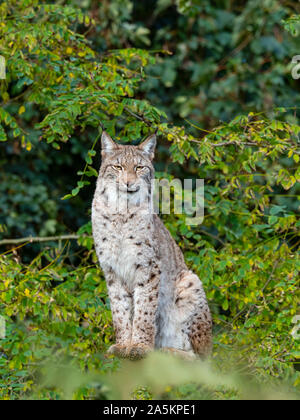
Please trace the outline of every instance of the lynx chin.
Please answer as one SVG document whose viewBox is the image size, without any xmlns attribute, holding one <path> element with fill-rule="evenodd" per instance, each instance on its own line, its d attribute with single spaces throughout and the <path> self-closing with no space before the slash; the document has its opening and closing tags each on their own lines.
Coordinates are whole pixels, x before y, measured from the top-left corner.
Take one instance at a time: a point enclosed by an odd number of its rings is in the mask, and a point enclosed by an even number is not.
<svg viewBox="0 0 300 420">
<path fill-rule="evenodd" d="M 152 164 L 156 143 L 156 135 L 151 135 L 138 146 L 116 144 L 107 133 L 103 132 L 101 140 L 102 152 L 102 161 L 92 206 L 92 225 L 96 252 L 107 283 L 117 343 L 110 347 L 109 353 L 133 359 L 140 358 L 155 348 L 192 358 L 196 355 L 207 356 L 211 352 L 212 342 L 212 325 L 211 316 L 202 284 L 197 275 L 187 268 L 181 251 L 158 216 L 151 211 L 152 201 L 151 181 L 154 177 L 154 169 Z"/>
</svg>

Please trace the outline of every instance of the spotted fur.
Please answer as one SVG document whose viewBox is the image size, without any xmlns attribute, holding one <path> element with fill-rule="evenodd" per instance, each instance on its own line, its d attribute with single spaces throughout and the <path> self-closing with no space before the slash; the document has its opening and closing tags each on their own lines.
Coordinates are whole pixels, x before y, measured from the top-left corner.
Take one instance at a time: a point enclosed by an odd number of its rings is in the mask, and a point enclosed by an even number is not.
<svg viewBox="0 0 300 420">
<path fill-rule="evenodd" d="M 211 317 L 202 284 L 198 277 L 187 268 L 181 251 L 158 216 L 152 213 L 152 200 L 151 181 L 155 175 L 152 163 L 156 142 L 155 134 L 151 136 L 139 146 L 123 146 L 116 144 L 105 131 L 102 136 L 102 161 L 92 206 L 92 222 L 94 239 L 97 256 L 106 278 L 116 336 L 116 344 L 110 348 L 110 352 L 123 357 L 139 358 L 152 349 L 158 348 L 183 354 L 207 356 L 211 349 Z"/>
</svg>

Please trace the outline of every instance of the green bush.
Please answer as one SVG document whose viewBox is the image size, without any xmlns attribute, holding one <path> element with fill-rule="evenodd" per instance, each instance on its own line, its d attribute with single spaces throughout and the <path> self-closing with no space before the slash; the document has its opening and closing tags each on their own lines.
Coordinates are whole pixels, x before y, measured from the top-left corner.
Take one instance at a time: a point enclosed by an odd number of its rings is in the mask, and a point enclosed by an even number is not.
<svg viewBox="0 0 300 420">
<path fill-rule="evenodd" d="M 36 0 L 18 0 L 0 5 L 0 49 L 7 62 L 7 79 L 0 81 L 1 201 L 1 237 L 58 234 L 78 230 L 78 242 L 56 241 L 34 247 L 29 243 L 6 249 L 4 240 L 0 257 L 0 311 L 6 322 L 6 337 L 0 340 L 0 399 L 110 398 L 114 395 L 136 398 L 242 398 L 246 389 L 229 373 L 234 366 L 254 380 L 257 395 L 269 398 L 276 394 L 260 392 L 257 386 L 278 384 L 284 396 L 299 394 L 299 338 L 292 332 L 300 301 L 299 215 L 300 179 L 299 124 L 295 105 L 297 92 L 288 64 L 294 52 L 295 40 L 288 32 L 296 33 L 298 19 L 292 16 L 293 3 L 285 7 L 276 1 L 248 1 L 243 9 L 239 2 L 229 10 L 224 1 L 216 8 L 210 2 L 158 1 L 152 15 L 151 32 L 144 26 L 148 8 L 143 12 L 137 2 L 104 1 L 89 14 L 90 3 L 85 11 L 75 6 L 76 2 L 47 4 Z M 122 377 L 127 368 L 115 358 L 103 355 L 114 338 L 105 284 L 94 253 L 88 212 L 99 164 L 98 142 L 102 124 L 114 138 L 125 143 L 134 141 L 157 129 L 159 144 L 156 163 L 158 177 L 205 178 L 205 215 L 203 224 L 191 227 L 186 222 L 186 214 L 163 216 L 165 223 L 183 251 L 188 265 L 202 280 L 213 312 L 214 328 L 213 368 L 230 379 L 209 384 L 201 368 L 194 384 L 190 375 L 181 375 L 181 365 L 170 383 L 160 380 L 165 388 L 143 374 L 151 360 L 140 367 L 140 372 L 130 386 L 125 386 Z M 51 372 L 51 366 L 62 365 L 66 370 L 63 379 Z M 115 390 L 105 373 L 115 371 Z"/>
</svg>

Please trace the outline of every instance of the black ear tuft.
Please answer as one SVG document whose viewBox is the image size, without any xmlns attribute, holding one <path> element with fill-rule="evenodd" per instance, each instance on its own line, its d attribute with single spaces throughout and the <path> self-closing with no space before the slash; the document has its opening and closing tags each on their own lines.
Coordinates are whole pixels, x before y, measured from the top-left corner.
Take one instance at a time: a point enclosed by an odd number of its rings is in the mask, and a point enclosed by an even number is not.
<svg viewBox="0 0 300 420">
<path fill-rule="evenodd" d="M 116 149 L 118 149 L 118 145 L 115 143 L 106 131 L 104 131 L 102 132 L 101 141 L 101 146 L 102 152 L 107 153 L 108 153 Z"/>
<path fill-rule="evenodd" d="M 155 150 L 156 144 L 156 134 L 152 134 L 146 138 L 146 140 L 139 145 L 138 148 L 149 155 L 152 160 L 154 157 Z"/>
</svg>

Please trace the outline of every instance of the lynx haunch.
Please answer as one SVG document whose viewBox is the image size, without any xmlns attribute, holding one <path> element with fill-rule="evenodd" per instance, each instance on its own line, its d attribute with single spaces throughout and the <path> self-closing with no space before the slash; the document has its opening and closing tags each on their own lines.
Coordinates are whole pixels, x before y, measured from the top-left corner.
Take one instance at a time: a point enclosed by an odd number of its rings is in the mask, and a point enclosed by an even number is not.
<svg viewBox="0 0 300 420">
<path fill-rule="evenodd" d="M 152 199 L 151 181 L 154 176 L 153 160 L 157 137 L 153 134 L 138 146 L 119 145 L 113 141 L 107 133 L 103 132 L 101 140 L 102 150 L 102 161 L 92 206 L 92 225 L 96 252 L 107 283 L 117 344 L 112 345 L 108 352 L 122 357 L 139 358 L 155 348 L 184 355 L 195 355 L 206 356 L 211 352 L 212 330 L 211 316 L 201 281 L 186 265 L 181 251 L 158 216 L 151 211 Z"/>
</svg>

